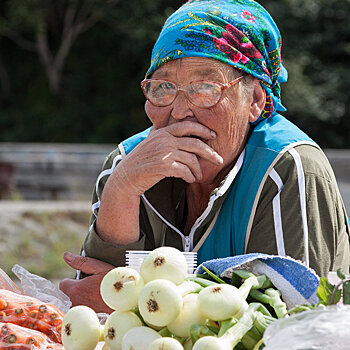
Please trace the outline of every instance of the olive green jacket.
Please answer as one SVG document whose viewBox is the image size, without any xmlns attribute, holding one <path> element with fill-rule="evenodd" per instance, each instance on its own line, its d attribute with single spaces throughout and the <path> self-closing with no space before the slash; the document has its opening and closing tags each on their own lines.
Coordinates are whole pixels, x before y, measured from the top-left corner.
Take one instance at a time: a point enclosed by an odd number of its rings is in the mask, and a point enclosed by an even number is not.
<svg viewBox="0 0 350 350">
<path fill-rule="evenodd" d="M 246 238 L 245 253 L 257 252 L 275 254 L 279 253 L 276 241 L 276 225 L 280 225 L 279 231 L 283 233 L 284 248 L 285 254 L 298 260 L 305 261 L 305 245 L 308 245 L 310 267 L 314 269 L 321 277 L 341 266 L 346 273 L 349 269 L 350 260 L 349 237 L 349 227 L 344 205 L 341 198 L 333 171 L 323 152 L 317 148 L 309 145 L 301 145 L 294 147 L 301 159 L 305 177 L 306 207 L 308 231 L 308 241 L 304 242 L 303 226 L 299 196 L 298 177 L 296 168 L 293 158 L 288 152 L 284 154 L 274 167 L 282 182 L 281 190 L 271 176 L 267 178 L 260 196 L 249 237 Z M 142 198 L 140 206 L 140 237 L 138 241 L 126 246 L 119 246 L 103 241 L 96 232 L 95 225 L 102 191 L 109 175 L 121 160 L 123 150 L 119 147 L 107 157 L 93 193 L 92 206 L 93 213 L 91 217 L 90 228 L 82 247 L 82 255 L 99 259 L 117 266 L 125 265 L 125 251 L 130 250 L 150 250 L 163 245 L 173 246 L 183 251 L 183 242 L 176 230 L 182 231 L 186 221 L 186 183 L 180 179 L 166 178 L 147 191 Z M 225 199 L 225 195 L 218 199 L 206 217 L 195 231 L 193 245 L 197 250 L 207 234 L 209 234 L 221 205 Z M 276 222 L 276 218 L 273 201 L 279 195 L 279 209 L 280 222 Z M 220 185 L 221 188 L 225 181 L 229 181 L 227 176 Z M 226 194 L 231 190 L 229 185 Z"/>
</svg>

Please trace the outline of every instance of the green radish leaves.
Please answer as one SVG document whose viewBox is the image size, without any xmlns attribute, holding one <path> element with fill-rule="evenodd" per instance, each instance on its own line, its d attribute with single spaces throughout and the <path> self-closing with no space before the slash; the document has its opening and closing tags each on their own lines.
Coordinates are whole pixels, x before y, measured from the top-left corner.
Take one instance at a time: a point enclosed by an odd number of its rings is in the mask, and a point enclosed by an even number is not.
<svg viewBox="0 0 350 350">
<path fill-rule="evenodd" d="M 330 305 L 336 303 L 340 300 L 341 296 L 341 291 L 337 290 L 335 294 L 332 293 L 335 291 L 335 286 L 329 282 L 327 278 L 323 276 L 320 280 L 319 285 L 317 289 L 317 295 L 319 299 L 319 304 L 328 305 Z M 333 301 L 332 303 L 332 296 L 334 295 Z"/>
</svg>

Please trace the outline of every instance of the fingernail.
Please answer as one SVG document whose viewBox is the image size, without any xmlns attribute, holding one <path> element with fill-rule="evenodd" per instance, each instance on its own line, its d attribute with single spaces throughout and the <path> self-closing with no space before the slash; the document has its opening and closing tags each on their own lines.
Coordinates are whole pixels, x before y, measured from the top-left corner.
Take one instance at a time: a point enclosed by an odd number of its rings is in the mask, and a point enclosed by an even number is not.
<svg viewBox="0 0 350 350">
<path fill-rule="evenodd" d="M 212 138 L 215 138 L 216 137 L 216 133 L 214 131 L 210 131 L 210 134 Z"/>
<path fill-rule="evenodd" d="M 218 164 L 223 164 L 223 158 L 219 155 L 217 155 L 218 160 Z"/>
<path fill-rule="evenodd" d="M 69 252 L 65 252 L 64 255 L 64 259 L 69 262 L 72 262 L 74 257 L 74 256 L 73 254 Z"/>
</svg>

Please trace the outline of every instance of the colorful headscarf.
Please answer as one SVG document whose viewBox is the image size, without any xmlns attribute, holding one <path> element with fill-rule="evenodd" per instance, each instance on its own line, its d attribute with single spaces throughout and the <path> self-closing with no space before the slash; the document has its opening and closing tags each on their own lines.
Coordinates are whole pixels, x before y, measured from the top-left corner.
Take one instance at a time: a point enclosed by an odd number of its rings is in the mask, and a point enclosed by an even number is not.
<svg viewBox="0 0 350 350">
<path fill-rule="evenodd" d="M 256 2 L 251 0 L 190 0 L 182 6 L 167 19 L 152 52 L 151 65 L 145 76 L 149 78 L 155 70 L 168 61 L 183 57 L 203 57 L 215 59 L 228 64 L 257 78 L 265 89 L 267 95 L 265 108 L 259 120 L 269 117 L 274 111 L 284 111 L 285 109 L 281 103 L 280 94 L 280 83 L 287 81 L 287 72 L 281 62 L 281 39 L 279 31 L 274 21 L 268 12 Z"/>
</svg>

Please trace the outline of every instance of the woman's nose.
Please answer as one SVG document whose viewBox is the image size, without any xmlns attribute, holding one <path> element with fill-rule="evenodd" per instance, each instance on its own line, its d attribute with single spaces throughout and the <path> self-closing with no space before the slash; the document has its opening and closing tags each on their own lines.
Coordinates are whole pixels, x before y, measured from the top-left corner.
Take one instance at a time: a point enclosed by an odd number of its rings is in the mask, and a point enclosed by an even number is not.
<svg viewBox="0 0 350 350">
<path fill-rule="evenodd" d="M 178 119 L 183 119 L 190 116 L 194 116 L 194 114 L 191 107 L 192 106 L 190 102 L 183 91 L 179 91 L 179 92 L 174 101 L 172 104 L 172 109 L 171 114 L 173 118 Z"/>
</svg>

